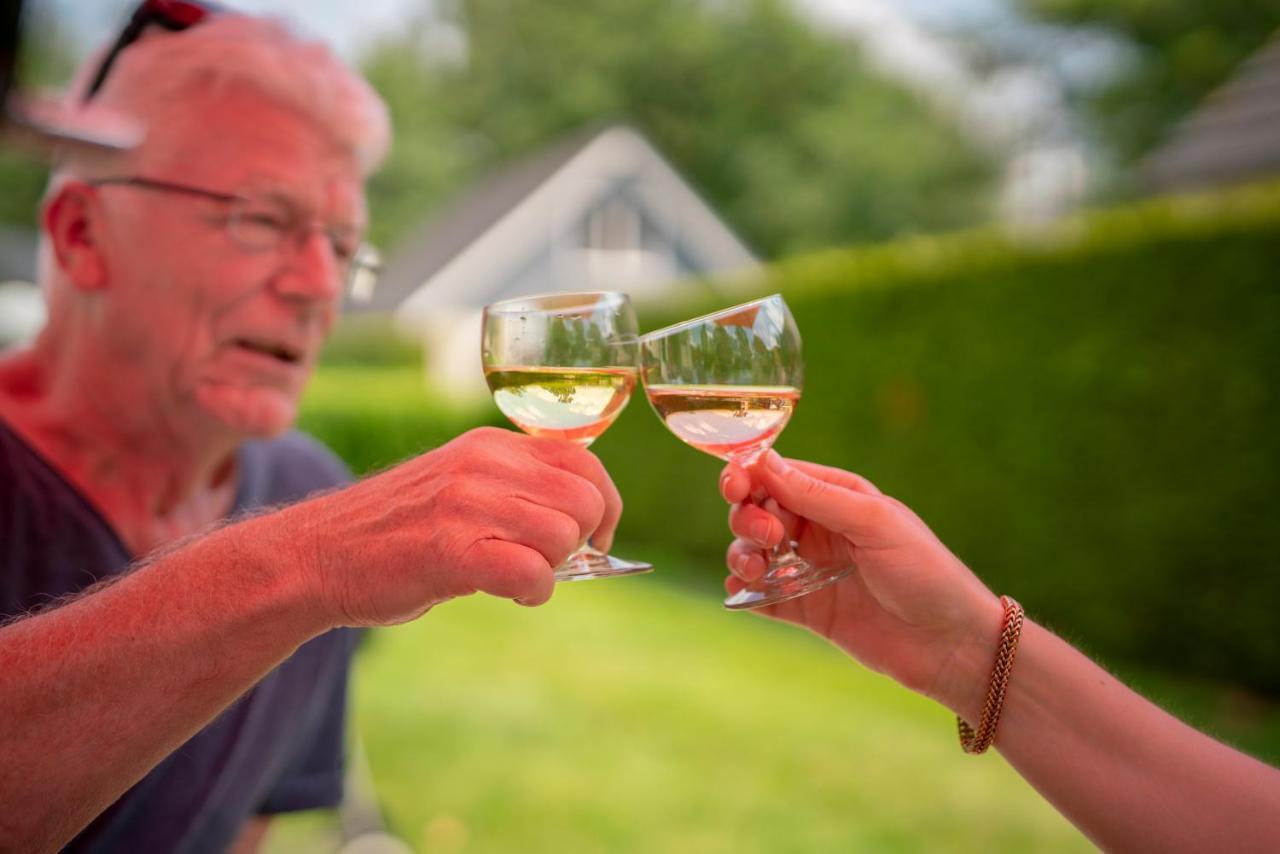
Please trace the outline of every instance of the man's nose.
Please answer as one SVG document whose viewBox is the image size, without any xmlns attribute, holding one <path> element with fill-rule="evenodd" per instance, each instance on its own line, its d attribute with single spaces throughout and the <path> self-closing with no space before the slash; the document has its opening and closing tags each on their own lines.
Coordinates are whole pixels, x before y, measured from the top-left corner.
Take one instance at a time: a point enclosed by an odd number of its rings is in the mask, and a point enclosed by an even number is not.
<svg viewBox="0 0 1280 854">
<path fill-rule="evenodd" d="M 300 235 L 276 279 L 277 290 L 283 295 L 319 301 L 333 301 L 341 291 L 342 271 L 333 246 L 324 230 L 316 228 Z"/>
</svg>

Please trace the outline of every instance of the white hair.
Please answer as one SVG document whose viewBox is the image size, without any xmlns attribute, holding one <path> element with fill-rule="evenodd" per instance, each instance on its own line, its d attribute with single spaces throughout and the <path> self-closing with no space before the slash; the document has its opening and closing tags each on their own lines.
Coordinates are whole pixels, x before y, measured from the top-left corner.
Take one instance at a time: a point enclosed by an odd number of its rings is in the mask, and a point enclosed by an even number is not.
<svg viewBox="0 0 1280 854">
<path fill-rule="evenodd" d="M 303 40 L 281 19 L 232 13 L 214 15 L 184 31 L 173 33 L 154 26 L 118 55 L 93 103 L 118 110 L 145 126 L 162 120 L 165 112 L 179 107 L 194 95 L 214 93 L 229 86 L 244 87 L 311 120 L 355 158 L 365 176 L 375 171 L 389 148 L 390 124 L 385 104 L 368 83 L 333 54 L 323 43 Z M 79 70 L 68 92 L 68 105 L 79 105 L 106 50 L 97 51 Z"/>
<path fill-rule="evenodd" d="M 281 19 L 233 13 L 215 15 L 186 30 L 174 33 L 152 26 L 138 40 L 120 52 L 91 103 L 119 112 L 145 127 L 162 125 L 170 112 L 196 102 L 196 97 L 231 87 L 245 88 L 310 120 L 352 156 L 366 177 L 382 163 L 390 144 L 390 122 L 385 104 L 372 87 L 321 43 L 302 39 Z M 75 150 L 60 155 L 45 194 L 48 199 L 72 176 L 85 178 L 121 167 L 119 156 L 103 158 Z M 49 303 L 51 324 L 61 314 L 53 288 L 56 267 L 48 234 L 42 230 L 37 257 L 37 276 Z M 80 67 L 66 93 L 66 109 L 75 110 L 83 103 L 83 96 L 110 46 L 99 49 Z M 145 138 L 139 148 L 123 156 L 128 160 L 144 161 L 152 154 Z"/>
</svg>

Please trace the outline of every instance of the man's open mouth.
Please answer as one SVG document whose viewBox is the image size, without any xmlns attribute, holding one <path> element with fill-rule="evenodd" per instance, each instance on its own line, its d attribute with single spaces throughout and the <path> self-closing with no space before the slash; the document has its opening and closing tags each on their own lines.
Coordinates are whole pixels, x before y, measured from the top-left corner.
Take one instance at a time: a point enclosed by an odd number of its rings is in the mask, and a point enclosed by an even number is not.
<svg viewBox="0 0 1280 854">
<path fill-rule="evenodd" d="M 233 341 L 235 346 L 263 355 L 274 358 L 286 364 L 296 364 L 302 360 L 302 351 L 285 344 L 257 339 L 238 338 Z"/>
</svg>

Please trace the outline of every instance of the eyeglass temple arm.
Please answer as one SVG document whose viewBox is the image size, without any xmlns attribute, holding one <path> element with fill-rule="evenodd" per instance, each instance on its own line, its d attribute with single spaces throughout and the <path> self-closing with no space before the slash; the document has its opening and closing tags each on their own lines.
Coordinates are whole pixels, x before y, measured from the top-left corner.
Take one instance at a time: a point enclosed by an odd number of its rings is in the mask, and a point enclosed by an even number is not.
<svg viewBox="0 0 1280 854">
<path fill-rule="evenodd" d="M 123 49 L 137 40 L 143 30 L 152 19 L 147 4 L 143 3 L 134 13 L 129 23 L 122 31 L 111 47 L 82 98 L 82 103 L 86 103 L 91 100 L 101 87 L 114 63 Z"/>
<path fill-rule="evenodd" d="M 181 21 L 170 18 L 164 11 L 164 4 L 155 0 L 145 0 L 134 12 L 128 24 L 122 31 L 106 55 L 102 64 L 82 98 L 82 103 L 87 102 L 99 91 L 112 67 L 122 51 L 138 39 L 148 25 L 154 24 L 174 32 L 182 31 L 191 26 L 194 21 Z M 208 3 L 205 13 L 220 11 L 221 7 Z"/>
</svg>

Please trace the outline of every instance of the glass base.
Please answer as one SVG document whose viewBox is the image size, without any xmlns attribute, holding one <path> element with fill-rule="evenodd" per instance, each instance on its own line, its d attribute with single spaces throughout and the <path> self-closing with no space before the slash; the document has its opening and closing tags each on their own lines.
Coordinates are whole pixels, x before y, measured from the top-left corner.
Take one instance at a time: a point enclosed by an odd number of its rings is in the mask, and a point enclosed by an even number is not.
<svg viewBox="0 0 1280 854">
<path fill-rule="evenodd" d="M 724 607 L 730 610 L 742 610 L 758 608 L 800 597 L 829 585 L 853 571 L 853 566 L 826 568 L 817 568 L 791 551 L 779 561 L 773 562 L 765 575 L 725 600 Z"/>
<path fill-rule="evenodd" d="M 651 572 L 654 568 L 649 563 L 627 560 L 603 553 L 588 545 L 569 557 L 566 561 L 556 568 L 554 575 L 556 582 L 576 581 Z"/>
</svg>

